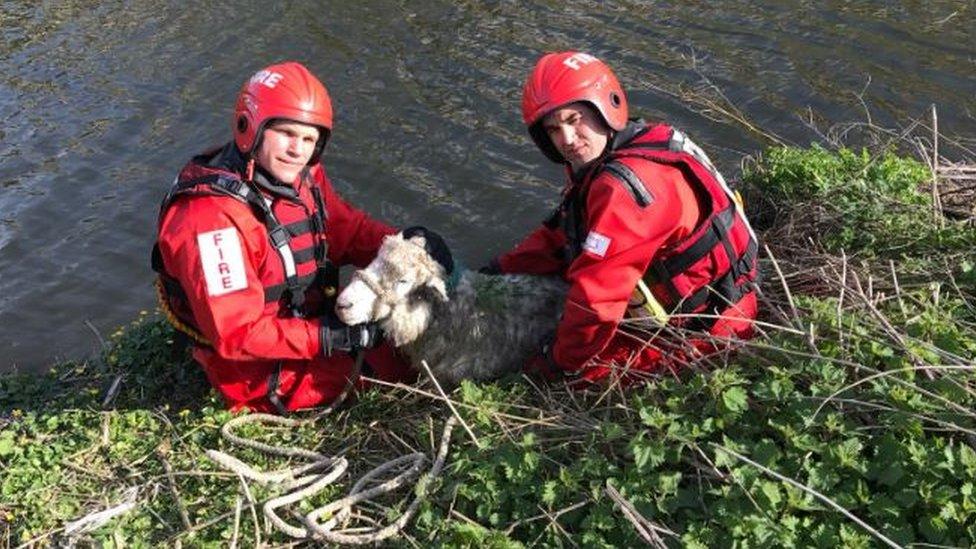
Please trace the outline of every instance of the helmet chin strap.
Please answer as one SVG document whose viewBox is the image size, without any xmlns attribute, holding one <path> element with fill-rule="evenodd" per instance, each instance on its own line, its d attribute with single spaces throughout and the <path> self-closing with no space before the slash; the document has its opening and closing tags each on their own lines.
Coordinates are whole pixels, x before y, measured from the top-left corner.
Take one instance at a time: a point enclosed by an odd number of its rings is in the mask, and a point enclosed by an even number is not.
<svg viewBox="0 0 976 549">
<path fill-rule="evenodd" d="M 247 164 L 246 171 L 246 181 L 253 181 L 254 176 L 255 162 L 254 158 L 250 157 Z"/>
</svg>

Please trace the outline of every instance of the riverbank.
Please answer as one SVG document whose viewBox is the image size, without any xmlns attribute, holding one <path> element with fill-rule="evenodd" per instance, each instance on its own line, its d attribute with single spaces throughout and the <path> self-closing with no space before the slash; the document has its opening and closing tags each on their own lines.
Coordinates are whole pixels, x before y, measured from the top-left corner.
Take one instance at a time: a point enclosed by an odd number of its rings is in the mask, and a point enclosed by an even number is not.
<svg viewBox="0 0 976 549">
<path fill-rule="evenodd" d="M 583 395 L 511 379 L 481 386 L 465 385 L 450 396 L 467 429 L 456 429 L 446 469 L 397 544 L 508 547 L 521 545 L 623 547 L 642 543 L 704 547 L 743 545 L 859 547 L 921 543 L 968 547 L 976 541 L 976 227 L 963 199 L 955 209 L 933 199 L 966 193 L 966 165 L 943 166 L 939 187 L 932 192 L 932 169 L 921 161 L 892 153 L 889 146 L 875 151 L 774 148 L 747 164 L 743 178 L 747 205 L 765 243 L 762 335 L 730 357 L 719 357 L 679 380 L 665 376 L 643 389 Z M 205 456 L 206 449 L 227 447 L 218 430 L 230 417 L 191 361 L 171 351 L 172 329 L 148 312 L 112 336 L 101 359 L 60 365 L 44 376 L 0 377 L 0 537 L 8 546 L 57 544 L 73 539 L 112 543 L 281 545 L 292 539 L 264 528 L 258 504 L 274 493 L 220 470 Z M 366 393 L 348 407 L 301 429 L 249 434 L 350 458 L 350 480 L 389 458 L 417 450 L 433 455 L 444 419 L 453 413 L 435 391 L 404 386 Z M 64 526 L 74 520 L 122 504 L 126 511 L 93 531 L 66 535 Z M 409 492 L 367 511 L 386 523 L 405 508 Z M 269 468 L 275 461 L 250 453 L 248 460 Z M 340 490 L 324 492 L 317 504 Z"/>
</svg>

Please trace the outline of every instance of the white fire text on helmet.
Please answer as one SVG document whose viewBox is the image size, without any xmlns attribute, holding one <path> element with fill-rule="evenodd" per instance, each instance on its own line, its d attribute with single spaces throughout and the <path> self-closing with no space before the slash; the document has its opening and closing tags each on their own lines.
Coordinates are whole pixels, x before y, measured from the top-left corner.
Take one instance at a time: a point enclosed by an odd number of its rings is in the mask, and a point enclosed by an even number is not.
<svg viewBox="0 0 976 549">
<path fill-rule="evenodd" d="M 597 60 L 594 56 L 584 53 L 575 53 L 575 54 L 563 60 L 563 64 L 574 70 L 579 70 L 584 65 L 588 64 Z"/>
<path fill-rule="evenodd" d="M 275 88 L 276 84 L 284 77 L 280 73 L 272 72 L 265 70 L 261 70 L 253 75 L 250 80 L 250 84 L 260 83 L 269 88 Z"/>
</svg>

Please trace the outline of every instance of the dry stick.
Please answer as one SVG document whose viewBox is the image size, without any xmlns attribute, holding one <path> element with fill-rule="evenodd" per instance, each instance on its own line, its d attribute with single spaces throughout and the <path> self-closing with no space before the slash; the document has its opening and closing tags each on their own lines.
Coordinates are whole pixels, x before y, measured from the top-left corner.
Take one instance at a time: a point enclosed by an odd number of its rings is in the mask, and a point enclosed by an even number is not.
<svg viewBox="0 0 976 549">
<path fill-rule="evenodd" d="M 518 526 L 554 516 L 548 513 L 544 513 L 538 515 L 518 520 L 509 525 L 504 532 L 506 536 L 510 536 Z M 583 500 L 561 510 L 556 513 L 555 517 L 557 518 L 561 515 L 582 507 L 590 503 L 586 500 Z M 466 517 L 465 516 L 455 512 L 458 515 L 465 520 L 473 524 L 481 526 L 481 525 Z"/>
<path fill-rule="evenodd" d="M 260 535 L 260 526 L 256 510 L 257 502 L 251 493 L 243 475 L 239 472 L 236 473 L 242 485 L 244 493 L 249 503 L 249 508 L 252 518 L 255 534 L 255 541 L 254 546 L 258 548 L 261 544 Z"/>
<path fill-rule="evenodd" d="M 176 484 L 171 465 L 165 457 L 162 451 L 157 451 L 157 455 L 163 467 L 171 494 L 176 504 L 181 521 L 186 529 L 193 528 L 185 507 L 182 501 Z"/>
<path fill-rule="evenodd" d="M 786 297 L 795 321 L 794 327 L 802 330 L 802 322 L 800 321 L 798 312 L 790 290 L 788 285 L 776 259 L 775 258 L 768 245 L 764 244 L 764 248 L 774 267 L 783 287 Z"/>
<path fill-rule="evenodd" d="M 235 513 L 233 511 L 229 511 L 204 522 L 196 524 L 192 529 L 178 533 L 164 540 L 164 545 L 173 542 L 174 544 L 180 542 L 179 538 L 210 527 L 230 517 Z M 246 506 L 253 509 L 256 504 L 250 503 Z M 258 547 L 258 543 L 253 546 Z"/>
<path fill-rule="evenodd" d="M 94 334 L 100 345 L 103 350 L 108 349 L 108 345 L 107 343 L 98 330 L 89 319 L 85 319 L 84 323 Z"/>
<path fill-rule="evenodd" d="M 33 547 L 41 541 L 58 533 L 64 530 L 64 527 L 60 527 L 51 530 L 47 532 L 41 534 L 15 547 L 15 549 L 24 549 L 28 547 Z"/>
<path fill-rule="evenodd" d="M 625 517 L 635 528 L 640 536 L 649 544 L 658 548 L 667 549 L 667 546 L 658 534 L 660 532 L 678 539 L 678 535 L 668 529 L 657 526 L 641 515 L 631 502 L 627 500 L 613 487 L 607 478 L 604 491 L 618 506 Z"/>
<path fill-rule="evenodd" d="M 907 315 L 903 299 L 902 298 L 901 291 L 897 277 L 895 268 L 894 261 L 889 259 L 889 265 L 892 277 L 895 292 L 900 309 L 903 316 L 907 316 Z"/>
<path fill-rule="evenodd" d="M 558 523 L 558 519 L 562 514 L 571 511 L 573 506 L 560 510 L 553 514 L 538 506 L 538 507 L 543 513 L 540 517 L 549 519 L 551 525 L 555 528 L 558 533 L 562 534 L 573 547 L 579 547 L 566 530 Z M 539 538 L 545 533 L 544 529 L 536 538 L 531 545 L 536 545 Z"/>
<path fill-rule="evenodd" d="M 237 496 L 235 502 L 234 525 L 234 529 L 232 539 L 230 545 L 231 549 L 236 549 L 239 532 L 240 522 L 240 517 L 242 509 L 242 500 L 240 496 Z"/>
<path fill-rule="evenodd" d="M 932 190 L 933 220 L 940 228 L 944 226 L 944 221 L 941 210 L 941 200 L 938 191 L 938 179 L 937 170 L 939 162 L 938 157 L 938 122 L 936 106 L 932 103 L 931 108 L 933 128 L 933 143 L 932 160 L 930 165 L 932 177 Z"/>
<path fill-rule="evenodd" d="M 399 389 L 435 400 L 454 403 L 469 409 L 477 410 L 477 406 L 464 403 L 456 403 L 448 398 L 431 392 L 420 389 L 398 382 L 390 382 L 375 378 L 363 376 L 363 379 L 371 384 Z M 498 416 L 515 421 L 519 421 L 529 425 L 540 425 L 552 427 L 559 427 L 559 425 L 540 419 L 534 419 L 515 415 L 495 412 Z"/>
<path fill-rule="evenodd" d="M 893 376 L 900 373 L 918 370 L 941 370 L 950 371 L 960 370 L 969 371 L 976 371 L 976 366 L 916 366 L 908 368 L 879 372 L 862 379 L 856 382 L 843 387 L 826 398 L 823 403 L 819 406 L 811 417 L 811 421 L 815 420 L 820 411 L 831 401 L 838 395 L 846 391 L 854 388 L 862 384 L 878 378 Z M 964 415 L 971 417 L 976 418 L 976 413 L 950 400 L 912 384 L 895 377 L 892 380 L 916 390 L 925 395 L 940 401 Z"/>
<path fill-rule="evenodd" d="M 877 318 L 885 332 L 899 345 L 904 349 L 909 356 L 916 367 L 924 366 L 924 363 L 909 348 L 904 338 L 875 305 L 870 297 L 864 294 L 863 290 L 860 285 L 859 278 L 855 275 L 854 279 L 865 305 L 872 314 Z M 928 369 L 922 369 L 923 373 L 931 380 L 935 379 L 934 372 Z"/>
<path fill-rule="evenodd" d="M 964 433 L 971 436 L 976 436 L 976 431 L 971 430 L 951 422 L 941 420 L 921 414 L 910 412 L 896 408 L 871 402 L 854 399 L 846 399 L 834 398 L 835 402 L 850 404 L 903 415 L 920 420 L 920 421 L 933 423 L 947 429 Z M 825 400 L 824 397 L 805 396 L 800 398 L 822 401 Z"/>
<path fill-rule="evenodd" d="M 483 448 L 479 440 L 468 425 L 462 418 L 450 399 L 443 390 L 436 377 L 432 372 L 427 363 L 426 360 L 422 360 L 421 364 L 430 378 L 441 397 L 442 397 L 452 413 L 458 420 L 464 428 L 474 443 L 476 447 L 480 449 Z"/>
<path fill-rule="evenodd" d="M 876 530 L 853 514 L 826 496 L 809 487 L 768 468 L 717 443 L 708 443 L 712 446 L 722 450 L 738 459 L 747 463 L 776 478 L 810 494 L 840 512 L 873 535 L 891 547 L 898 548 L 902 547 Z"/>
<path fill-rule="evenodd" d="M 842 268 L 840 291 L 837 307 L 838 334 L 840 346 L 843 346 L 843 324 L 842 309 L 846 290 L 848 269 L 848 262 L 846 252 L 841 248 Z"/>
<path fill-rule="evenodd" d="M 121 515 L 127 513 L 137 506 L 139 487 L 131 487 L 123 495 L 123 501 L 115 506 L 99 511 L 91 513 L 81 518 L 65 524 L 64 529 L 64 534 L 69 537 L 91 531 L 100 527 L 116 517 Z"/>
<path fill-rule="evenodd" d="M 123 379 L 124 375 L 117 375 L 114 379 L 107 391 L 103 399 L 101 406 L 103 409 L 108 407 L 117 395 Z"/>
</svg>

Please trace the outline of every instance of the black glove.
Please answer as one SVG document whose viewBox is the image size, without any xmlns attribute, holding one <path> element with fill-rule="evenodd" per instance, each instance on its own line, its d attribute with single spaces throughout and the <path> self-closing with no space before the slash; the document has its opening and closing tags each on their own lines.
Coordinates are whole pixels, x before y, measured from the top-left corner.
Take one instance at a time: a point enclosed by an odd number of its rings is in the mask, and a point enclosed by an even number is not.
<svg viewBox="0 0 976 549">
<path fill-rule="evenodd" d="M 449 276 L 453 273 L 454 267 L 453 257 L 449 248 L 443 238 L 438 234 L 422 226 L 412 226 L 402 230 L 402 235 L 405 240 L 415 236 L 421 236 L 425 238 L 425 249 L 429 255 L 445 269 L 445 273 Z"/>
<path fill-rule="evenodd" d="M 349 326 L 331 314 L 322 318 L 322 325 L 320 331 L 320 338 L 323 356 L 334 356 L 335 353 L 342 352 L 354 354 L 366 349 L 373 349 L 382 342 L 382 333 L 377 324 L 372 322 Z"/>
<path fill-rule="evenodd" d="M 488 264 L 479 268 L 478 271 L 479 273 L 489 275 L 497 275 L 502 274 L 501 267 L 499 262 L 497 258 L 493 258 Z"/>
</svg>

